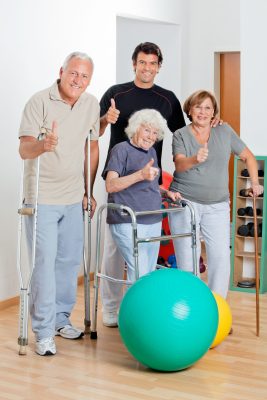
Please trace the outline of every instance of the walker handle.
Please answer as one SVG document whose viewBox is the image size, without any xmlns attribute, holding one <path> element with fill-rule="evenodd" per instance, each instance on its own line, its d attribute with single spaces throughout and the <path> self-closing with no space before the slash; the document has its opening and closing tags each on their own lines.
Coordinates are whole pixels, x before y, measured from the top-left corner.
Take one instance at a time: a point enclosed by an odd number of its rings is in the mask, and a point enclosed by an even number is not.
<svg viewBox="0 0 267 400">
<path fill-rule="evenodd" d="M 184 207 L 187 205 L 186 201 L 182 199 L 174 201 L 171 199 L 167 197 L 165 197 L 163 196 L 162 198 L 164 202 L 167 202 L 168 204 L 172 204 L 177 206 Z"/>
</svg>

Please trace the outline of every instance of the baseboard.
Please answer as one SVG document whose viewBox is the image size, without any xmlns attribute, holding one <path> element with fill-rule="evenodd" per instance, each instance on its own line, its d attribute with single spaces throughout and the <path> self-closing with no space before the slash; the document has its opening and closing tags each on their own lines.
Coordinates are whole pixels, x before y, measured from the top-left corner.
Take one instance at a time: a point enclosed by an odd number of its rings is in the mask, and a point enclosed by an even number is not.
<svg viewBox="0 0 267 400">
<path fill-rule="evenodd" d="M 19 296 L 17 296 L 4 300 L 0 301 L 0 311 L 13 306 L 18 306 L 19 304 Z M 82 275 L 78 277 L 78 285 L 82 285 L 84 282 L 84 276 Z M 90 272 L 90 281 L 93 281 L 94 277 L 94 273 L 92 272 Z"/>
<path fill-rule="evenodd" d="M 80 285 L 84 283 L 84 275 L 80 275 L 78 278 L 78 285 Z M 91 283 L 94 279 L 94 272 L 90 272 L 90 281 Z"/>
<path fill-rule="evenodd" d="M 18 306 L 19 304 L 19 296 L 15 296 L 17 297 L 13 297 L 2 301 L 0 301 L 0 311 L 13 306 Z"/>
</svg>

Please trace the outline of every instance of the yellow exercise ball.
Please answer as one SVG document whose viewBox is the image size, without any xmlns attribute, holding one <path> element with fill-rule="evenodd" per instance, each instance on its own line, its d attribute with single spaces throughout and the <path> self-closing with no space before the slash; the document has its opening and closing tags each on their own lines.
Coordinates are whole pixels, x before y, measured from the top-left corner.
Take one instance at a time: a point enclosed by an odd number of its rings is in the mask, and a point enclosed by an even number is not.
<svg viewBox="0 0 267 400">
<path fill-rule="evenodd" d="M 221 296 L 220 295 L 213 292 L 217 305 L 219 318 L 218 326 L 216 335 L 210 347 L 211 348 L 213 348 L 220 344 L 228 335 L 231 329 L 232 325 L 232 315 L 231 310 L 226 300 Z"/>
</svg>

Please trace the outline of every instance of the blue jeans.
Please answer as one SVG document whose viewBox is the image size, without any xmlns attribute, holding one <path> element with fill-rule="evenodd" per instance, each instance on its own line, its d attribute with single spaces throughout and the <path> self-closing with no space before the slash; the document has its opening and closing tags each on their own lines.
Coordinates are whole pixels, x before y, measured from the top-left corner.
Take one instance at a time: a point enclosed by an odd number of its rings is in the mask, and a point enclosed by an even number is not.
<svg viewBox="0 0 267 400">
<path fill-rule="evenodd" d="M 37 216 L 36 244 L 35 267 L 33 273 L 31 284 L 30 303 L 30 311 L 32 322 L 32 328 L 38 340 L 49 337 L 54 336 L 55 330 L 60 328 L 70 323 L 69 317 L 76 301 L 77 282 L 77 278 L 81 263 L 83 252 L 83 212 L 81 203 L 77 203 L 70 205 L 38 205 Z M 32 217 L 26 217 L 26 231 L 28 244 L 31 248 L 32 242 Z"/>
<path fill-rule="evenodd" d="M 120 252 L 127 264 L 127 280 L 134 282 L 135 280 L 135 267 L 133 251 L 132 225 L 129 223 L 125 223 L 121 224 L 111 224 L 110 229 L 114 240 L 119 249 Z M 154 270 L 156 266 L 160 243 L 158 240 L 157 242 L 145 243 L 140 243 L 138 246 L 139 258 L 138 256 L 139 270 L 139 277 Z M 137 234 L 139 238 L 152 237 L 161 235 L 161 221 L 154 224 L 137 224 Z"/>
</svg>

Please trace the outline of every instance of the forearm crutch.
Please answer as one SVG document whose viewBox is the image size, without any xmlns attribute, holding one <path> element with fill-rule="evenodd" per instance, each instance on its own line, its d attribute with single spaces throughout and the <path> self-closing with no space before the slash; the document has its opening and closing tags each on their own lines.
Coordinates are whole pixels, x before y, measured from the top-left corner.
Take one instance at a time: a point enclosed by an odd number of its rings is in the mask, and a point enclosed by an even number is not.
<svg viewBox="0 0 267 400">
<path fill-rule="evenodd" d="M 28 344 L 28 330 L 29 308 L 29 299 L 32 277 L 35 266 L 36 242 L 37 211 L 38 207 L 37 206 L 38 200 L 39 182 L 40 158 L 36 157 L 36 169 L 35 202 L 32 207 L 25 207 L 23 203 L 24 199 L 24 179 L 25 161 L 23 161 L 22 166 L 21 184 L 20 193 L 20 199 L 18 212 L 19 216 L 18 223 L 18 234 L 17 257 L 17 268 L 19 277 L 20 293 L 19 324 L 19 332 L 18 343 L 20 347 L 19 350 L 19 355 L 26 355 L 26 347 Z M 32 234 L 32 240 L 31 259 L 29 262 L 29 270 L 28 277 L 23 276 L 21 259 L 22 247 L 22 233 L 23 217 L 29 218 L 31 216 L 33 217 Z"/>
<path fill-rule="evenodd" d="M 91 255 L 91 199 L 90 201 L 91 193 L 91 178 L 90 174 L 91 170 L 90 165 L 90 132 L 87 138 L 86 149 L 86 153 L 85 157 L 86 165 L 85 169 L 87 176 L 85 176 L 85 181 L 87 196 L 87 209 L 84 213 L 84 249 L 83 254 L 84 276 L 84 303 L 85 307 L 84 326 L 84 333 L 89 335 L 91 323 L 90 318 L 90 277 Z"/>
<path fill-rule="evenodd" d="M 253 197 L 253 210 L 254 230 L 254 239 L 255 259 L 255 275 L 256 295 L 256 336 L 259 336 L 260 332 L 260 315 L 259 294 L 259 269 L 258 248 L 258 234 L 257 217 L 256 202 L 256 198 L 254 194 Z"/>
</svg>

